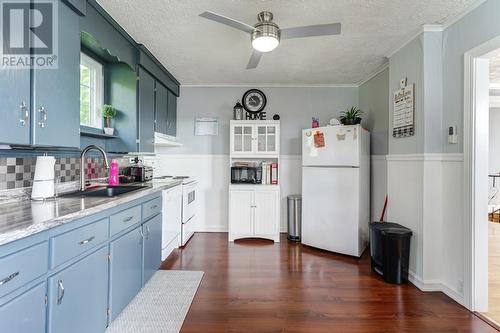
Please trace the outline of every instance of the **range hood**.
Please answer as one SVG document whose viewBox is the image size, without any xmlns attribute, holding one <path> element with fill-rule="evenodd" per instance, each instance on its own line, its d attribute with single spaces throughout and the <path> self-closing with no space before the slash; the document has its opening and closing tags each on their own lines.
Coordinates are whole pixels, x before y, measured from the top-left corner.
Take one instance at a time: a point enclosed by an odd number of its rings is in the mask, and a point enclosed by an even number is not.
<svg viewBox="0 0 500 333">
<path fill-rule="evenodd" d="M 157 132 L 154 132 L 154 145 L 156 146 L 171 147 L 178 147 L 183 146 L 181 145 L 183 144 L 178 141 L 177 137 L 172 136 Z"/>
</svg>

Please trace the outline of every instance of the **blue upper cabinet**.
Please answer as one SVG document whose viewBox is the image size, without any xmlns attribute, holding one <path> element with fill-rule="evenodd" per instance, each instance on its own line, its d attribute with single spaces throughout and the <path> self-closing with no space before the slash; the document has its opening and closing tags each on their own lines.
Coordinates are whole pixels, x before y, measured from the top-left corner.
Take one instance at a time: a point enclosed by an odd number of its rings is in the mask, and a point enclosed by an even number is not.
<svg viewBox="0 0 500 333">
<path fill-rule="evenodd" d="M 154 133 L 155 125 L 154 127 L 155 113 L 155 78 L 147 71 L 139 66 L 138 98 L 139 122 L 138 126 L 139 130 L 139 143 L 138 151 L 143 152 L 154 152 Z"/>
<path fill-rule="evenodd" d="M 168 112 L 168 89 L 164 85 L 157 81 L 155 89 L 155 131 L 161 133 L 167 134 L 167 130 L 168 126 L 167 122 Z"/>
<path fill-rule="evenodd" d="M 2 116 L 2 120 L 0 123 L 0 143 L 7 144 L 11 144 L 30 145 L 30 122 L 31 118 L 30 109 L 30 69 L 1 69 L 0 78 L 0 100 L 2 101 L 0 105 L 0 112 Z"/>
<path fill-rule="evenodd" d="M 57 48 L 54 54 L 57 58 L 57 68 L 45 69 L 36 68 L 14 69 L 0 69 L 0 111 L 3 117 L 0 123 L 0 144 L 9 144 L 17 146 L 80 148 L 79 83 L 80 75 L 79 66 L 81 49 L 89 51 L 101 59 L 105 65 L 105 81 L 104 102 L 115 106 L 119 112 L 113 124 L 116 130 L 116 138 L 107 138 L 105 146 L 108 151 L 120 153 L 133 152 L 154 152 L 153 139 L 155 129 L 162 133 L 176 136 L 177 98 L 179 94 L 179 83 L 146 47 L 135 42 L 115 20 L 94 0 L 57 0 L 57 25 Z M 42 56 L 45 51 L 38 49 L 31 52 L 36 56 Z M 32 0 L 35 5 L 43 0 Z M 155 85 L 160 91 L 155 95 Z"/>
<path fill-rule="evenodd" d="M 52 43 L 52 39 L 44 40 L 35 33 L 31 34 L 31 45 L 35 45 L 36 49 L 32 50 L 35 63 L 40 64 L 41 60 L 48 62 L 55 56 L 57 60 L 57 66 L 34 67 L 23 69 L 1 69 L 0 81 L 2 121 L 0 125 L 0 143 L 18 145 L 54 146 L 74 148 L 79 148 L 79 52 L 80 48 L 79 39 L 79 15 L 61 2 L 57 2 L 57 9 L 58 17 L 53 20 L 54 35 L 57 36 L 57 43 Z M 34 0 L 36 6 L 39 0 Z"/>
<path fill-rule="evenodd" d="M 98 43 L 100 48 L 105 50 L 115 57 L 121 62 L 125 63 L 133 69 L 135 69 L 137 63 L 136 46 L 135 42 L 101 6 L 94 0 L 88 0 L 86 8 L 86 15 L 80 19 L 81 31 L 92 36 Z"/>
<path fill-rule="evenodd" d="M 155 101 L 155 131 L 173 136 L 176 136 L 176 128 L 177 106 L 177 96 L 171 91 L 167 89 L 164 85 L 157 81 L 156 80 Z"/>
<path fill-rule="evenodd" d="M 154 78 L 155 84 L 155 94 L 154 127 L 155 131 L 165 134 L 176 136 L 177 101 L 180 92 L 179 83 L 162 65 L 143 45 L 139 45 L 138 60 L 140 70 L 139 75 L 139 97 L 145 92 L 141 85 L 141 71 L 147 71 L 149 75 Z M 142 120 L 141 111 L 141 104 L 139 104 L 139 114 Z M 139 127 L 142 129 L 143 125 Z"/>
<path fill-rule="evenodd" d="M 159 81 L 177 96 L 179 96 L 179 88 L 180 84 L 156 58 L 144 45 L 139 44 L 138 47 L 137 60 L 139 65 L 146 69 Z"/>
<path fill-rule="evenodd" d="M 176 136 L 177 114 L 177 97 L 173 92 L 169 90 L 168 93 L 168 100 L 167 121 L 167 127 L 166 134 L 173 136 Z"/>
<path fill-rule="evenodd" d="M 58 10 L 58 40 L 57 57 L 58 65 L 56 69 L 37 69 L 33 71 L 34 88 L 33 95 L 34 104 L 32 108 L 33 113 L 32 122 L 33 137 L 32 144 L 38 146 L 53 146 L 75 148 L 79 148 L 80 144 L 79 129 L 80 124 L 79 115 L 79 78 L 80 44 L 79 16 L 71 9 L 65 5 L 59 3 Z"/>
</svg>

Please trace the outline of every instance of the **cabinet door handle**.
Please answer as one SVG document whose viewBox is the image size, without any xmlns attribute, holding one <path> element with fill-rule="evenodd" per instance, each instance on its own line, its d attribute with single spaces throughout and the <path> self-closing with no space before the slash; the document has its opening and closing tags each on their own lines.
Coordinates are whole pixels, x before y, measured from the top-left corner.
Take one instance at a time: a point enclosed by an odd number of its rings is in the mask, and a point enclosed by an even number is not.
<svg viewBox="0 0 500 333">
<path fill-rule="evenodd" d="M 79 243 L 80 245 L 84 245 L 90 242 L 95 239 L 95 236 L 93 236 L 89 238 L 81 241 Z"/>
<path fill-rule="evenodd" d="M 152 208 L 149 209 L 155 209 L 159 206 L 156 204 L 150 207 Z"/>
<path fill-rule="evenodd" d="M 146 232 L 147 230 L 146 236 L 146 240 L 148 240 L 150 235 L 150 231 L 149 226 L 146 225 Z"/>
<path fill-rule="evenodd" d="M 139 232 L 141 237 L 140 238 L 140 242 L 139 242 L 141 245 L 144 239 L 144 235 L 143 231 L 141 227 L 139 227 Z"/>
<path fill-rule="evenodd" d="M 133 216 L 128 216 L 128 217 L 123 219 L 122 222 L 126 223 L 127 222 L 131 221 L 133 218 Z"/>
<path fill-rule="evenodd" d="M 19 272 L 14 272 L 16 273 L 13 273 L 5 278 L 1 280 L 0 281 L 0 286 L 3 285 L 7 283 L 19 275 Z"/>
<path fill-rule="evenodd" d="M 19 107 L 21 112 L 21 117 L 19 120 L 21 126 L 25 126 L 29 118 L 29 111 L 26 105 L 25 101 L 23 101 L 20 105 Z"/>
<path fill-rule="evenodd" d="M 38 110 L 39 113 L 42 118 L 42 120 L 38 123 L 41 128 L 44 128 L 46 124 L 47 120 L 47 112 L 43 106 L 41 106 Z"/>
<path fill-rule="evenodd" d="M 61 304 L 64 297 L 65 290 L 64 287 L 63 282 L 64 281 L 60 280 L 58 282 L 58 290 L 57 305 L 59 305 Z"/>
</svg>

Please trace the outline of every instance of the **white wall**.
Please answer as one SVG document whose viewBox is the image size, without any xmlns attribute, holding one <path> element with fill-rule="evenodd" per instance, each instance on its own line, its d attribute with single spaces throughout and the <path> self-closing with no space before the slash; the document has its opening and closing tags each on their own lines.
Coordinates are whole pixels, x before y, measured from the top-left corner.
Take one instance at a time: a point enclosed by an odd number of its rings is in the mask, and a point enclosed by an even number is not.
<svg viewBox="0 0 500 333">
<path fill-rule="evenodd" d="M 331 118 L 338 116 L 340 112 L 351 106 L 358 106 L 358 87 L 224 87 L 181 87 L 180 96 L 178 100 L 177 133 L 180 140 L 184 143 L 183 147 L 170 149 L 169 152 L 176 154 L 229 154 L 229 122 L 233 117 L 233 107 L 238 99 L 242 98 L 244 92 L 251 88 L 258 88 L 266 94 L 267 100 L 267 105 L 264 111 L 267 113 L 267 119 L 272 119 L 273 114 L 279 114 L 281 118 L 281 155 L 301 155 L 300 130 L 311 127 L 311 116 L 319 117 L 322 125 L 326 125 Z M 196 117 L 214 117 L 219 119 L 219 135 L 210 137 L 202 136 L 194 136 L 194 121 Z"/>
<path fill-rule="evenodd" d="M 500 21 L 497 16 L 500 11 L 500 0 L 488 0 L 443 31 L 424 32 L 400 48 L 390 59 L 389 99 L 401 78 L 408 77 L 408 83 L 416 83 L 416 108 L 415 112 L 416 133 L 414 137 L 403 139 L 394 139 L 389 134 L 388 171 L 389 217 L 397 222 L 412 227 L 416 232 L 413 238 L 411 266 L 414 283 L 424 290 L 442 290 L 459 302 L 463 303 L 464 263 L 464 245 L 463 188 L 463 147 L 464 53 L 500 34 Z M 459 137 L 459 144 L 447 144 L 447 126 L 457 125 Z M 389 118 L 389 132 L 391 129 L 392 109 Z"/>
<path fill-rule="evenodd" d="M 157 151 L 156 162 L 156 169 L 155 171 L 157 175 L 188 175 L 195 178 L 199 181 L 198 192 L 198 231 L 217 232 L 226 232 L 228 228 L 228 190 L 230 177 L 229 162 L 229 155 L 223 155 L 167 154 L 163 153 L 169 148 L 161 148 Z M 290 194 L 294 194 L 301 193 L 301 156 L 295 155 L 282 156 L 280 172 L 281 194 L 281 231 L 286 233 L 286 197 Z"/>
<path fill-rule="evenodd" d="M 445 134 L 444 130 L 449 126 L 456 125 L 459 133 L 459 144 L 450 144 L 444 143 L 443 148 L 443 152 L 450 153 L 463 153 L 463 141 L 462 137 L 463 131 L 464 72 L 464 53 L 474 48 L 499 35 L 500 35 L 500 21 L 499 17 L 500 9 L 500 1 L 496 0 L 489 0 L 484 3 L 458 21 L 443 32 L 443 130 L 442 134 L 445 139 Z"/>
<path fill-rule="evenodd" d="M 381 215 L 387 193 L 387 165 L 386 156 L 388 152 L 389 104 L 389 69 L 386 68 L 359 87 L 359 105 L 364 114 L 365 119 L 362 125 L 370 130 L 371 134 L 371 193 L 371 221 L 378 221 Z"/>
<path fill-rule="evenodd" d="M 386 155 L 388 152 L 389 104 L 389 69 L 386 68 L 369 80 L 363 83 L 359 88 L 359 106 L 364 113 L 365 118 L 363 125 L 371 131 L 371 155 Z"/>
<path fill-rule="evenodd" d="M 228 189 L 230 179 L 229 158 L 229 122 L 233 115 L 233 106 L 249 87 L 181 87 L 181 93 L 178 103 L 177 133 L 184 146 L 178 148 L 157 148 L 158 170 L 162 175 L 185 174 L 195 177 L 199 180 L 201 191 L 199 209 L 199 231 L 227 231 Z M 267 95 L 267 105 L 265 109 L 269 120 L 275 112 L 281 116 L 281 159 L 280 174 L 281 196 L 281 230 L 286 232 L 286 199 L 288 194 L 301 194 L 301 149 L 300 130 L 311 126 L 311 116 L 319 117 L 322 125 L 326 124 L 330 118 L 338 116 L 339 112 L 349 107 L 358 105 L 358 87 L 257 87 Z M 219 122 L 219 136 L 194 136 L 194 121 L 195 117 L 216 117 Z"/>
</svg>

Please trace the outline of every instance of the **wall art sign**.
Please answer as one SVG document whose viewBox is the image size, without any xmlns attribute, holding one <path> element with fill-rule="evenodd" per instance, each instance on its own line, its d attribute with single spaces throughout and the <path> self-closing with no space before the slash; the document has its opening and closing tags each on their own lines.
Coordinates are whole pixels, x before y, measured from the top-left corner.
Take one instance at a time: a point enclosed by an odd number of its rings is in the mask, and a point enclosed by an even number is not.
<svg viewBox="0 0 500 333">
<path fill-rule="evenodd" d="M 394 92 L 393 105 L 393 138 L 400 138 L 413 136 L 415 132 L 414 124 L 415 96 L 414 84 L 406 85 L 406 79 L 401 80 L 400 89 Z"/>
</svg>

